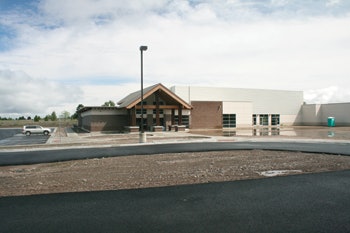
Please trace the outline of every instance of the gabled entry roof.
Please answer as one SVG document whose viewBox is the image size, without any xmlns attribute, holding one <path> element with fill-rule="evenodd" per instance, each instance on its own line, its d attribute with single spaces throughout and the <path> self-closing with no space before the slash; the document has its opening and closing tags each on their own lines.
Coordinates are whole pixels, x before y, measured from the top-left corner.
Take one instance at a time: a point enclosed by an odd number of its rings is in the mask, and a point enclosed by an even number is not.
<svg viewBox="0 0 350 233">
<path fill-rule="evenodd" d="M 157 91 L 162 99 L 166 101 L 169 104 L 178 105 L 182 105 L 184 109 L 192 109 L 192 106 L 178 96 L 160 83 L 143 89 L 143 99 L 145 99 L 153 94 Z M 119 108 L 123 108 L 130 109 L 134 107 L 139 103 L 141 102 L 141 90 L 130 94 L 118 102 Z"/>
</svg>

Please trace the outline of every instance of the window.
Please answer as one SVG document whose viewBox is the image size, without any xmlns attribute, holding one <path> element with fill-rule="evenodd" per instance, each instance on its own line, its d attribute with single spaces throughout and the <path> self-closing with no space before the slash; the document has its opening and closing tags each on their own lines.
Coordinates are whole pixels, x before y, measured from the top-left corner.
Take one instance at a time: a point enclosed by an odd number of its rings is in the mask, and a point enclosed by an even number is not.
<svg viewBox="0 0 350 233">
<path fill-rule="evenodd" d="M 252 124 L 255 125 L 257 125 L 257 115 L 255 114 L 253 114 Z"/>
<path fill-rule="evenodd" d="M 223 114 L 223 128 L 235 128 L 236 126 L 236 114 Z"/>
<path fill-rule="evenodd" d="M 272 114 L 271 117 L 271 125 L 279 125 L 280 123 L 280 115 L 278 114 Z"/>
<path fill-rule="evenodd" d="M 164 110 L 163 109 L 159 109 L 159 114 L 164 114 Z M 164 105 L 164 102 L 163 101 L 159 101 L 159 106 Z M 155 116 L 156 112 L 156 109 L 153 109 L 153 113 Z M 157 104 L 158 103 L 154 101 L 153 104 L 154 105 L 156 106 Z"/>
<path fill-rule="evenodd" d="M 139 115 L 141 114 L 141 109 L 136 109 L 136 114 L 140 114 Z M 143 114 L 147 114 L 147 109 L 143 108 Z M 147 101 L 143 101 L 143 106 L 147 105 Z M 136 105 L 141 106 L 141 102 L 140 102 Z"/>
<path fill-rule="evenodd" d="M 268 114 L 261 114 L 260 116 L 259 114 L 260 120 L 260 125 L 268 125 Z"/>
<path fill-rule="evenodd" d="M 159 114 L 163 114 L 163 109 L 159 109 Z M 153 109 L 153 113 L 155 116 L 156 113 L 156 109 Z"/>
<path fill-rule="evenodd" d="M 141 109 L 136 109 L 136 114 L 141 114 Z M 147 114 L 147 109 L 143 109 L 143 114 Z"/>
<path fill-rule="evenodd" d="M 188 127 L 189 129 L 189 116 L 187 115 L 182 115 L 182 125 L 185 125 L 187 129 Z M 174 116 L 174 121 L 175 125 L 178 125 L 179 123 L 178 119 L 178 115 Z"/>
</svg>

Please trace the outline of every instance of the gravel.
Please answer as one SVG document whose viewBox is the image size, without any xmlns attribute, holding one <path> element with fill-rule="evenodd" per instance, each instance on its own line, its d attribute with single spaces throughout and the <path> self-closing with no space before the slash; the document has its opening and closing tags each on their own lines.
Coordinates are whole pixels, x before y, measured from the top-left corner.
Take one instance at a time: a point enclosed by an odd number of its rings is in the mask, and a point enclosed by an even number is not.
<svg viewBox="0 0 350 233">
<path fill-rule="evenodd" d="M 132 189 L 179 185 L 195 184 L 217 182 L 265 178 L 284 175 L 296 175 L 308 173 L 315 173 L 350 169 L 350 157 L 346 156 L 292 152 L 252 150 L 242 151 L 207 152 L 195 153 L 180 153 L 149 155 L 143 155 L 96 159 L 83 160 L 43 164 L 0 167 L 0 196 L 10 196 L 73 192 Z"/>
</svg>

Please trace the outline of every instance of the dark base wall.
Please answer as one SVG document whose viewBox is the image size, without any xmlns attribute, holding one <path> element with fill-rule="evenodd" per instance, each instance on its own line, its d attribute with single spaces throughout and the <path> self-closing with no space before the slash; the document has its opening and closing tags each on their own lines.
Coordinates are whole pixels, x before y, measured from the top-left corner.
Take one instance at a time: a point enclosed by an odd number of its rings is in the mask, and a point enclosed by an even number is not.
<svg viewBox="0 0 350 233">
<path fill-rule="evenodd" d="M 94 116 L 87 116 L 83 118 L 82 125 L 84 129 L 91 131 L 124 131 L 124 126 L 128 126 L 128 117 L 123 115 L 96 115 Z"/>
<path fill-rule="evenodd" d="M 190 128 L 195 129 L 199 129 L 203 128 L 210 129 L 218 129 L 222 128 L 222 102 L 220 101 L 192 101 L 191 104 L 193 108 L 191 112 L 191 119 Z"/>
</svg>

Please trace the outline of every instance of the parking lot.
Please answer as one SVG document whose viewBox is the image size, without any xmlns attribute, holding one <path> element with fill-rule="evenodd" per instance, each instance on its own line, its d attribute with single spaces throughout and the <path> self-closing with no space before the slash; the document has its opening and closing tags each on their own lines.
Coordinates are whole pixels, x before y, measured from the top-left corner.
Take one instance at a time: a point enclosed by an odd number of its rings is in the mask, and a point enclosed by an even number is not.
<svg viewBox="0 0 350 233">
<path fill-rule="evenodd" d="M 229 141 L 256 140 L 260 139 L 265 140 L 294 139 L 311 140 L 346 141 L 350 140 L 350 127 L 345 127 L 302 126 L 298 127 L 265 128 L 239 129 L 234 129 L 229 131 L 217 130 L 191 130 L 188 132 L 176 132 L 172 131 L 160 132 L 147 132 L 147 142 L 152 143 L 157 143 L 166 141 L 171 142 L 200 140 Z M 51 144 L 60 145 L 77 144 L 84 145 L 123 144 L 138 143 L 139 139 L 137 134 L 103 133 L 104 132 L 82 133 L 75 133 L 68 127 L 61 128 L 61 131 L 51 126 L 52 135 L 47 136 L 41 135 L 36 135 L 26 136 L 22 134 L 22 128 L 0 128 L 0 147 L 11 146 L 38 145 L 42 145 L 47 143 Z"/>
<path fill-rule="evenodd" d="M 43 144 L 45 144 L 50 137 L 50 134 L 49 136 L 41 135 L 36 135 L 26 136 L 22 133 L 22 129 L 20 128 L 12 128 L 10 129 L 0 129 L 0 146 L 21 145 Z"/>
</svg>

